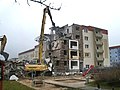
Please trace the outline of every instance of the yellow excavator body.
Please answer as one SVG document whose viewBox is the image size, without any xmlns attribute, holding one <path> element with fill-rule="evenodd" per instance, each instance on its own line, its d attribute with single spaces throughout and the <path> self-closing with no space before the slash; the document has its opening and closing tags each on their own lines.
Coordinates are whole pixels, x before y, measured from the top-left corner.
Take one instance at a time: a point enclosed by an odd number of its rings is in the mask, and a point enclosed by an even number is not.
<svg viewBox="0 0 120 90">
<path fill-rule="evenodd" d="M 25 70 L 28 71 L 44 71 L 48 69 L 49 68 L 45 65 L 33 65 L 35 64 L 31 65 L 33 64 L 27 64 L 29 65 L 25 65 Z"/>
</svg>

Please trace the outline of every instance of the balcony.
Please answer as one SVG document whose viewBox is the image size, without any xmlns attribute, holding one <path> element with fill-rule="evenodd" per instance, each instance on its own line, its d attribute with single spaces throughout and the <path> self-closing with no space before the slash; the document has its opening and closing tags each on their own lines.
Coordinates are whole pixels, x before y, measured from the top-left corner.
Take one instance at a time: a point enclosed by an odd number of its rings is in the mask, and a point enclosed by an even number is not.
<svg viewBox="0 0 120 90">
<path fill-rule="evenodd" d="M 98 38 L 102 38 L 104 36 L 100 33 L 95 33 L 95 36 Z"/>
<path fill-rule="evenodd" d="M 97 61 L 104 61 L 104 58 L 102 57 L 96 57 Z"/>
<path fill-rule="evenodd" d="M 101 41 L 96 41 L 96 45 L 98 45 L 102 46 L 103 44 L 103 42 Z"/>
<path fill-rule="evenodd" d="M 97 53 L 103 53 L 104 52 L 103 49 L 97 49 L 97 51 L 96 49 Z"/>
</svg>

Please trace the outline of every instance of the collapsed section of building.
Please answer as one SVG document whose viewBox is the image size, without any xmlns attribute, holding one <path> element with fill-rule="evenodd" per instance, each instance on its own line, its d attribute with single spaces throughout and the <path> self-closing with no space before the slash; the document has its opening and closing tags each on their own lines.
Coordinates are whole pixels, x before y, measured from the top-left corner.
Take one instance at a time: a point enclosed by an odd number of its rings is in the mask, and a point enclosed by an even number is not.
<svg viewBox="0 0 120 90">
<path fill-rule="evenodd" d="M 91 26 L 87 26 L 75 24 L 73 24 L 70 26 L 66 25 L 62 27 L 50 28 L 51 32 L 50 34 L 45 34 L 45 39 L 43 43 L 43 59 L 44 59 L 46 63 L 52 62 L 53 71 L 57 73 L 74 72 L 79 72 L 83 70 L 85 68 L 89 68 L 91 65 L 103 67 L 104 66 L 109 66 L 110 64 L 109 57 L 109 53 L 108 36 L 108 32 L 107 30 Z M 38 59 L 38 51 L 39 53 L 38 45 L 34 47 L 36 48 L 23 52 L 19 53 L 18 58 L 19 56 L 19 60 L 23 60 L 34 61 Z"/>
</svg>

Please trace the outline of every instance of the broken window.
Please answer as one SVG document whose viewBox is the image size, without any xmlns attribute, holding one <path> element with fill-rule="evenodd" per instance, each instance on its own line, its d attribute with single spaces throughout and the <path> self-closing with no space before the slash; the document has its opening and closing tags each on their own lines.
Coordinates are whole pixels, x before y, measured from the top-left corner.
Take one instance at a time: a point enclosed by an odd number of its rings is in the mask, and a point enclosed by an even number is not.
<svg viewBox="0 0 120 90">
<path fill-rule="evenodd" d="M 69 33 L 69 29 L 67 29 L 67 33 Z"/>
<path fill-rule="evenodd" d="M 64 51 L 64 55 L 67 55 L 67 51 L 65 49 Z"/>
<path fill-rule="evenodd" d="M 79 30 L 79 28 L 80 27 L 76 26 L 76 30 Z"/>
<path fill-rule="evenodd" d="M 59 66 L 59 61 L 57 59 L 56 64 L 56 66 Z"/>
<path fill-rule="evenodd" d="M 71 53 L 71 58 L 73 58 L 73 56 L 77 56 L 77 51 L 71 51 L 70 55 Z"/>
<path fill-rule="evenodd" d="M 64 40 L 64 45 L 68 44 L 67 43 L 67 40 Z"/>
<path fill-rule="evenodd" d="M 52 53 L 49 53 L 49 57 L 51 54 Z"/>
<path fill-rule="evenodd" d="M 77 46 L 77 42 L 71 41 L 71 49 L 72 47 L 73 46 Z"/>
<path fill-rule="evenodd" d="M 79 54 L 80 58 L 82 56 L 80 52 Z"/>
<path fill-rule="evenodd" d="M 77 61 L 71 61 L 71 66 L 77 66 Z"/>
<path fill-rule="evenodd" d="M 80 37 L 80 35 L 76 35 L 76 39 L 79 39 Z"/>
<path fill-rule="evenodd" d="M 67 61 L 64 61 L 64 66 L 68 65 L 67 64 Z"/>
</svg>

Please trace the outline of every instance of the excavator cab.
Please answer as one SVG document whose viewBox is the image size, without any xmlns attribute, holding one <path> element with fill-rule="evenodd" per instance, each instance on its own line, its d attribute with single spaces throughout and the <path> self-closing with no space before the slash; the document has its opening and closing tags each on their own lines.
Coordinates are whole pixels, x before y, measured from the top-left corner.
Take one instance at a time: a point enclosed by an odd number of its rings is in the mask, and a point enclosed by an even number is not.
<svg viewBox="0 0 120 90">
<path fill-rule="evenodd" d="M 7 42 L 7 39 L 5 35 L 1 36 L 0 37 L 0 53 L 5 59 L 6 62 L 9 56 L 9 54 L 5 52 L 4 53 L 5 46 Z"/>
</svg>

